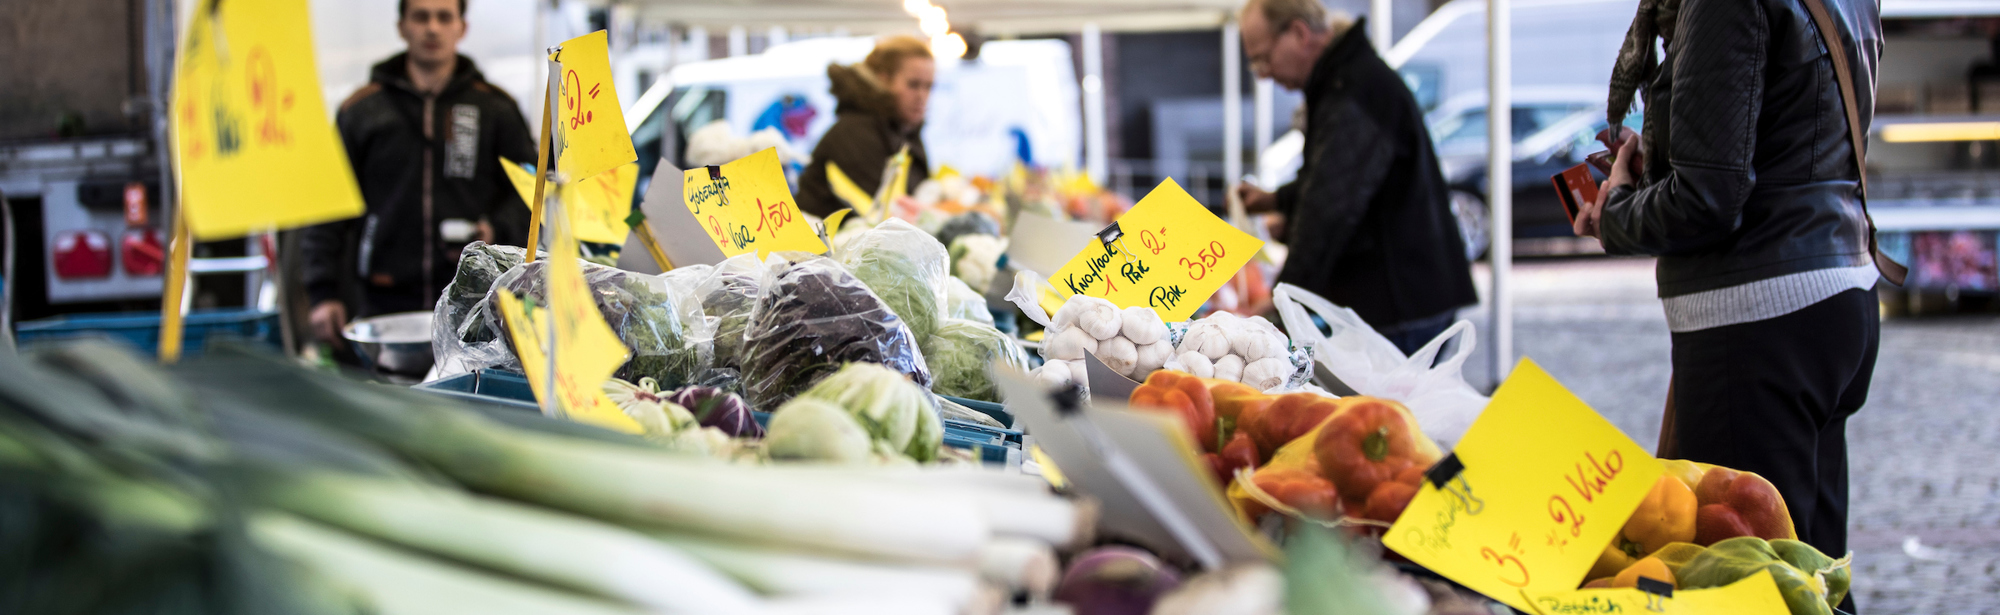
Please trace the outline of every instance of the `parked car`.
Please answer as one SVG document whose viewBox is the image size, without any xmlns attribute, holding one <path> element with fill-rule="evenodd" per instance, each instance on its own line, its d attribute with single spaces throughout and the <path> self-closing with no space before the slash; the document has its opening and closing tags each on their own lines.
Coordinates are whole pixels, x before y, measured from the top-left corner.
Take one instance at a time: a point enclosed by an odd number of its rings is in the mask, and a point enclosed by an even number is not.
<svg viewBox="0 0 2000 615">
<path fill-rule="evenodd" d="M 1597 89 L 1575 88 L 1527 88 L 1514 91 L 1510 133 L 1514 136 L 1512 175 L 1512 215 L 1514 237 L 1518 240 L 1571 236 L 1571 228 L 1550 178 L 1568 168 L 1582 164 L 1586 155 L 1605 149 L 1594 137 L 1607 126 L 1604 91 Z M 1446 181 L 1451 187 L 1454 212 L 1459 216 L 1462 234 L 1466 237 L 1469 255 L 1477 257 L 1490 246 L 1486 95 L 1475 91 L 1448 101 L 1427 117 Z M 1640 130 L 1642 114 L 1633 112 L 1627 115 L 1623 125 Z"/>
</svg>

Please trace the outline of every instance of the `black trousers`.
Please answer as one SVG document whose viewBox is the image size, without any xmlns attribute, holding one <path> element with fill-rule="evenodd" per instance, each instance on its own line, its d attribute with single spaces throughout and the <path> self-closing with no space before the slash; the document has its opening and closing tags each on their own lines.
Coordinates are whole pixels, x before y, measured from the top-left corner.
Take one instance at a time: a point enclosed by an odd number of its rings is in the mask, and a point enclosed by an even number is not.
<svg viewBox="0 0 2000 615">
<path fill-rule="evenodd" d="M 1683 458 L 1757 473 L 1772 482 L 1783 495 L 1800 539 L 1836 559 L 1847 552 L 1848 461 L 1845 431 L 1847 419 L 1865 403 L 1878 351 L 1880 320 L 1875 293 L 1855 288 L 1779 318 L 1672 335 L 1675 404 L 1674 439 Z"/>
</svg>

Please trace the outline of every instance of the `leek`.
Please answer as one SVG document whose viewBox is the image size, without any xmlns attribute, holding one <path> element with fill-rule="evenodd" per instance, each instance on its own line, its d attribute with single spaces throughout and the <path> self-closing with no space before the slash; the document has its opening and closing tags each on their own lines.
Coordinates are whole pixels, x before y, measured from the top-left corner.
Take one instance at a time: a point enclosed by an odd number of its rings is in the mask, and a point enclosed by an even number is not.
<svg viewBox="0 0 2000 615">
<path fill-rule="evenodd" d="M 971 569 L 856 561 L 835 556 L 788 551 L 684 534 L 662 533 L 660 538 L 767 595 L 790 597 L 843 596 L 861 598 L 889 596 L 920 596 L 941 600 L 957 612 L 976 611 L 998 606 L 997 595 L 984 591 L 978 575 Z"/>
<path fill-rule="evenodd" d="M 257 543 L 347 585 L 363 597 L 378 615 L 433 615 L 441 613 L 479 613 L 483 615 L 545 615 L 553 612 L 568 615 L 638 615 L 644 611 L 444 563 L 388 547 L 286 514 L 266 512 L 249 519 L 251 536 Z"/>
<path fill-rule="evenodd" d="M 628 529 L 512 503 L 431 488 L 324 473 L 290 475 L 266 482 L 265 497 L 292 512 L 361 534 L 485 567 L 641 606 L 675 612 L 754 613 L 758 601 L 747 590 L 677 550 Z"/>
</svg>

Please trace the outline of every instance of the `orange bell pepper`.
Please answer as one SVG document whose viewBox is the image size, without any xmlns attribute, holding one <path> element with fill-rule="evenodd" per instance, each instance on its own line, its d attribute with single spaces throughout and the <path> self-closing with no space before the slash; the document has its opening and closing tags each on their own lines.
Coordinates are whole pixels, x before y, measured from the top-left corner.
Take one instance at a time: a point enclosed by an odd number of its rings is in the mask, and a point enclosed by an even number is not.
<svg viewBox="0 0 2000 615">
<path fill-rule="evenodd" d="M 1696 511 L 1698 507 L 1694 492 L 1678 479 L 1670 474 L 1662 476 L 1613 540 L 1612 546 L 1635 558 L 1648 556 L 1672 542 L 1692 542 L 1696 534 Z"/>
<path fill-rule="evenodd" d="M 1164 370 L 1159 370 L 1150 375 L 1145 383 L 1134 389 L 1129 399 L 1130 405 L 1137 409 L 1167 410 L 1179 416 L 1188 428 L 1196 443 L 1204 452 L 1218 452 L 1222 446 L 1217 437 L 1217 424 L 1213 400 L 1201 378 L 1186 374 Z"/>
<path fill-rule="evenodd" d="M 1275 401 L 1253 416 L 1251 421 L 1238 423 L 1238 428 L 1249 431 L 1252 439 L 1256 442 L 1260 459 L 1268 459 L 1279 448 L 1312 430 L 1341 408 L 1341 400 L 1310 393 L 1292 393 L 1276 397 Z"/>
<path fill-rule="evenodd" d="M 1314 451 L 1324 474 L 1344 497 L 1349 508 L 1362 508 L 1378 486 L 1413 468 L 1427 468 L 1438 460 L 1437 447 L 1418 431 L 1408 413 L 1393 402 L 1371 398 L 1348 398 L 1351 405 L 1333 416 L 1320 430 L 1314 445 Z"/>
<path fill-rule="evenodd" d="M 1327 519 L 1337 518 L 1340 511 L 1340 499 L 1334 485 L 1320 476 L 1305 470 L 1293 468 L 1267 472 L 1259 472 L 1251 478 L 1258 488 L 1284 504 L 1312 516 Z M 1252 499 L 1239 500 L 1246 517 L 1253 522 L 1271 510 Z"/>
</svg>

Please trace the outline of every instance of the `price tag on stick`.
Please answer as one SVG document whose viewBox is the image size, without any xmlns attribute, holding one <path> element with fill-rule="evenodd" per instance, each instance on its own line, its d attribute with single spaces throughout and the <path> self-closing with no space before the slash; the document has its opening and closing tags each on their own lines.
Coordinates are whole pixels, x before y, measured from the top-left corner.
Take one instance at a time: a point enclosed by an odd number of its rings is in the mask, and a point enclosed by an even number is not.
<svg viewBox="0 0 2000 615">
<path fill-rule="evenodd" d="M 796 206 L 774 148 L 767 149 L 723 165 L 691 169 L 684 172 L 683 193 L 687 209 L 726 256 L 754 253 L 763 258 L 775 251 L 799 251 L 822 254 L 828 249 Z"/>
<path fill-rule="evenodd" d="M 1168 323 L 1187 319 L 1262 249 L 1263 242 L 1220 219 L 1198 203 L 1171 179 L 1167 179 L 1103 232 L 1050 278 L 1049 282 L 1064 299 L 1080 293 L 1106 298 L 1121 308 L 1139 306 L 1154 308 Z"/>
<path fill-rule="evenodd" d="M 637 182 L 638 166 L 636 162 L 625 164 L 580 182 L 558 185 L 555 191 L 562 204 L 577 240 L 597 243 L 622 244 L 630 231 L 631 201 Z M 534 173 L 503 157 L 501 166 L 525 203 L 532 202 L 536 181 Z"/>
<path fill-rule="evenodd" d="M 1422 488 L 1382 542 L 1414 562 L 1481 593 L 1522 610 L 1532 609 L 1522 593 L 1573 590 L 1664 472 L 1663 465 L 1530 361 L 1524 359 L 1446 459 L 1428 473 Z"/>
<path fill-rule="evenodd" d="M 637 156 L 614 87 L 608 57 L 607 34 L 601 30 L 563 42 L 552 57 L 560 67 L 559 100 L 554 125 L 557 143 L 561 145 L 556 166 L 559 182 L 576 183 L 636 160 Z"/>
<path fill-rule="evenodd" d="M 507 319 L 509 335 L 532 389 L 543 406 L 571 419 L 637 434 L 643 429 L 607 398 L 601 387 L 629 355 L 596 307 L 576 257 L 579 249 L 564 219 L 553 220 L 551 256 L 546 266 L 548 309 L 535 311 L 508 292 L 498 293 L 503 317 Z"/>
<path fill-rule="evenodd" d="M 251 232 L 308 225 L 356 217 L 365 210 L 349 161 L 326 112 L 313 51 L 309 13 L 305 0 L 273 0 L 256 2 L 199 2 L 180 47 L 171 120 L 174 149 L 186 226 L 197 240 L 237 238 Z"/>
</svg>

